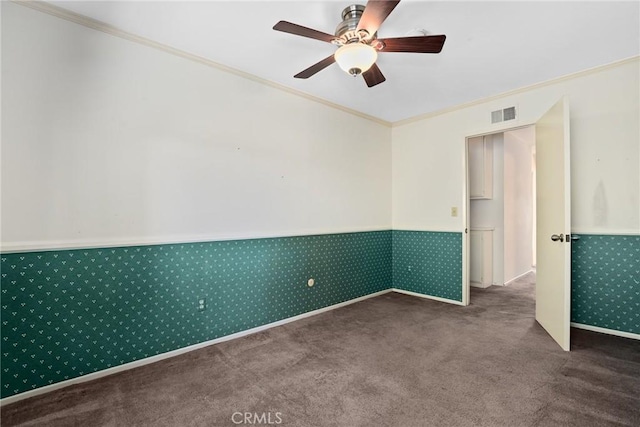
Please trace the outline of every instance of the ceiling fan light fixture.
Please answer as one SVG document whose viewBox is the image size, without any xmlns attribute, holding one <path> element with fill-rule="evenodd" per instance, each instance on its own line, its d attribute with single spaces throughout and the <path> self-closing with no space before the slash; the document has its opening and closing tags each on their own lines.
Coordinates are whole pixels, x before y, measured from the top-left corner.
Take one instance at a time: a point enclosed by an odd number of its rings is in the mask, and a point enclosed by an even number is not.
<svg viewBox="0 0 640 427">
<path fill-rule="evenodd" d="M 368 70 L 377 61 L 377 51 L 372 47 L 363 43 L 352 43 L 341 46 L 335 53 L 334 56 L 336 61 L 342 70 L 354 76 L 356 76 Z"/>
</svg>

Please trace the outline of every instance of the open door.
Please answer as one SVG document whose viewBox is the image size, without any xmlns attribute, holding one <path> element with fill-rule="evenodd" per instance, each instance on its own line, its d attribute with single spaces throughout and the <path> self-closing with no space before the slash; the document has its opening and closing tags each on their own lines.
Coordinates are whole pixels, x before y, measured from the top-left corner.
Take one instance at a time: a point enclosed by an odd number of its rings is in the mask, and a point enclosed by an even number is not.
<svg viewBox="0 0 640 427">
<path fill-rule="evenodd" d="M 565 96 L 536 122 L 537 190 L 537 238 L 536 319 L 540 324 L 564 350 L 570 351 L 571 246 L 570 229 L 570 185 L 569 108 L 568 101 Z"/>
</svg>

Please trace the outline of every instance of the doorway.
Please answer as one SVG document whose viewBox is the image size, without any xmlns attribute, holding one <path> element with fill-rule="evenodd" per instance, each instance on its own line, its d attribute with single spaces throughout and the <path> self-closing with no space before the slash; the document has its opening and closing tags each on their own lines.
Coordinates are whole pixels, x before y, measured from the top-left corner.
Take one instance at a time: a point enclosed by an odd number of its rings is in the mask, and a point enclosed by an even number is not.
<svg viewBox="0 0 640 427">
<path fill-rule="evenodd" d="M 529 282 L 535 277 L 536 251 L 536 197 L 535 126 L 525 127 L 467 139 L 469 188 L 468 196 L 469 234 L 469 283 L 470 287 L 485 288 L 492 286 L 506 286 L 526 276 Z"/>
<path fill-rule="evenodd" d="M 526 125 L 467 136 L 464 141 L 464 161 L 466 176 L 463 193 L 465 202 L 463 212 L 463 219 L 465 226 L 462 242 L 462 267 L 463 305 L 468 305 L 470 298 L 470 246 L 469 237 L 471 201 L 469 194 L 470 174 L 479 172 L 469 171 L 469 157 L 474 155 L 469 150 L 469 142 L 473 137 L 494 135 L 500 132 L 504 133 L 527 127 L 531 124 L 535 126 L 535 160 L 532 158 L 536 173 L 535 186 L 535 263 L 536 269 L 535 300 L 535 318 L 539 325 L 566 351 L 570 351 L 571 283 L 571 244 L 570 137 L 570 113 L 568 97 L 563 96 L 535 121 Z M 486 144 L 482 151 L 488 160 Z M 482 179 L 485 191 L 490 188 Z M 487 169 L 483 168 L 482 175 L 486 176 Z"/>
</svg>

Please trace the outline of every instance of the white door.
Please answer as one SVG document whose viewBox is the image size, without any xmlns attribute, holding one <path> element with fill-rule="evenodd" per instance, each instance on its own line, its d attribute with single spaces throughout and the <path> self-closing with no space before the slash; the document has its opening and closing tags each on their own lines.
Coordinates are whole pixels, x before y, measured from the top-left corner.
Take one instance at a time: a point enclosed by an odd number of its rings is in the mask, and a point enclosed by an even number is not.
<svg viewBox="0 0 640 427">
<path fill-rule="evenodd" d="M 566 352 L 570 349 L 570 295 L 571 291 L 570 274 L 571 268 L 570 209 L 569 106 L 566 97 L 556 104 L 536 123 L 537 191 L 537 237 L 536 320 Z"/>
</svg>

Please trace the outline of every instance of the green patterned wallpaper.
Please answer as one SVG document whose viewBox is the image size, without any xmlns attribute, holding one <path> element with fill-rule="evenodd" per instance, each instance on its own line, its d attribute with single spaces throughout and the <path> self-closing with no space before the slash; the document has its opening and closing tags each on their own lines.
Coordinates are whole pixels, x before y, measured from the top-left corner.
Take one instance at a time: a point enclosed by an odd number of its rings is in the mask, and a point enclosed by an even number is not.
<svg viewBox="0 0 640 427">
<path fill-rule="evenodd" d="M 395 288 L 458 301 L 462 301 L 462 233 L 452 232 L 434 232 L 393 230 L 393 282 Z"/>
<path fill-rule="evenodd" d="M 391 231 L 372 232 L 120 248 L 75 250 L 6 254 L 1 255 L 1 377 L 3 397 L 252 328 L 390 288 L 392 281 L 391 256 Z M 199 298 L 206 298 L 205 311 L 198 311 Z M 308 278 L 315 278 L 315 286 L 307 287 Z"/>
<path fill-rule="evenodd" d="M 640 236 L 606 235 L 580 235 L 580 239 L 572 243 L 572 321 L 578 323 L 610 329 L 640 334 Z"/>
<path fill-rule="evenodd" d="M 461 302 L 462 233 L 452 233 L 393 230 L 388 231 L 134 247 L 2 254 L 0 267 L 1 337 L 2 398 L 32 389 L 238 332 L 393 287 Z M 640 236 L 604 236 L 583 235 L 572 247 L 572 322 L 640 334 Z M 198 311 L 198 301 L 206 297 L 205 311 Z M 307 287 L 308 278 L 315 278 L 315 287 Z"/>
</svg>

